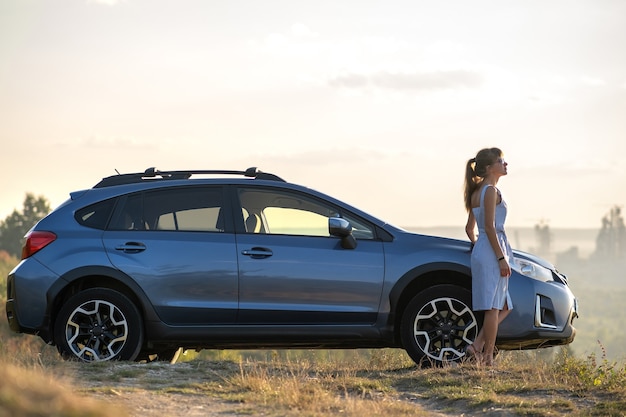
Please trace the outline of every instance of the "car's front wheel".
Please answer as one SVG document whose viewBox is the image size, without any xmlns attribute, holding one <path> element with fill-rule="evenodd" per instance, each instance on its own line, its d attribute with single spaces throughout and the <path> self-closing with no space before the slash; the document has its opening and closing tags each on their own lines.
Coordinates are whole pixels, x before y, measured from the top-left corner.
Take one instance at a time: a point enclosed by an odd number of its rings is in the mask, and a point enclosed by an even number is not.
<svg viewBox="0 0 626 417">
<path fill-rule="evenodd" d="M 453 285 L 437 285 L 418 293 L 408 304 L 403 314 L 401 324 L 401 337 L 403 346 L 411 358 L 420 366 L 439 365 L 448 362 L 456 362 L 465 356 L 464 350 L 466 346 L 474 341 L 479 331 L 479 318 L 471 309 L 471 292 L 464 288 Z"/>
<path fill-rule="evenodd" d="M 58 313 L 54 329 L 55 341 L 59 352 L 65 359 L 76 359 L 88 362 L 93 362 L 113 360 L 136 360 L 142 346 L 144 334 L 140 314 L 136 306 L 124 295 L 114 290 L 103 288 L 93 288 L 81 292 L 69 298 Z"/>
</svg>

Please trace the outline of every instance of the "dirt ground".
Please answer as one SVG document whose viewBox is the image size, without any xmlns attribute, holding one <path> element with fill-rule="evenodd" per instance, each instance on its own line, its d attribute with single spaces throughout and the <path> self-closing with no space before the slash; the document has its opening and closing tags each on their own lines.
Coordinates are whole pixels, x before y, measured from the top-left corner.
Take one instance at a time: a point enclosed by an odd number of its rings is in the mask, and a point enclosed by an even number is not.
<svg viewBox="0 0 626 417">
<path fill-rule="evenodd" d="M 220 377 L 216 374 L 219 370 L 207 373 L 205 369 L 199 369 L 188 363 L 179 363 L 172 365 L 165 363 L 140 364 L 124 363 L 112 363 L 105 366 L 96 366 L 94 370 L 88 365 L 80 363 L 70 364 L 73 381 L 80 381 L 78 392 L 84 395 L 117 405 L 132 417 L 165 417 L 169 416 L 184 417 L 219 417 L 257 414 L 251 413 L 250 406 L 237 401 L 226 401 L 202 391 L 201 385 Z"/>
<path fill-rule="evenodd" d="M 108 362 L 92 364 L 65 362 L 57 371 L 70 388 L 80 396 L 97 399 L 111 406 L 110 415 L 117 417 L 196 417 L 275 416 L 294 417 L 302 415 L 298 411 L 285 408 L 285 404 L 274 404 L 273 396 L 263 397 L 266 388 L 273 392 L 276 388 L 271 386 L 275 374 L 284 378 L 275 381 L 294 383 L 292 391 L 286 390 L 283 395 L 306 395 L 310 382 L 317 377 L 290 371 L 290 367 L 279 364 L 260 369 L 260 382 L 255 379 L 254 369 L 259 369 L 255 363 L 201 360 L 173 364 L 158 362 L 145 364 L 122 362 Z M 413 370 L 384 371 L 366 379 L 351 375 L 347 382 L 336 374 L 337 392 L 349 393 L 346 405 L 356 399 L 380 399 L 383 403 L 390 401 L 402 405 L 404 411 L 410 410 L 410 415 L 434 417 L 481 415 L 491 417 L 506 417 L 529 413 L 537 415 L 588 415 L 577 411 L 592 409 L 595 403 L 606 398 L 581 395 L 546 383 L 545 389 L 523 389 L 518 392 L 505 388 L 512 384 L 519 384 L 521 376 L 508 369 L 493 369 L 485 376 L 485 371 L 459 368 L 459 378 L 476 372 L 476 381 L 482 380 L 488 384 L 491 379 L 496 379 L 503 388 L 496 400 L 487 396 L 483 406 L 472 404 L 471 391 L 482 392 L 481 386 L 460 386 L 459 390 L 469 392 L 455 399 L 443 400 L 415 381 L 420 378 Z M 394 386 L 392 392 L 386 393 L 388 384 Z M 396 408 L 392 415 L 405 415 Z M 455 376 L 453 367 L 447 372 Z M 251 394 L 251 388 L 260 395 Z M 370 406 L 382 404 L 375 401 Z"/>
<path fill-rule="evenodd" d="M 127 411 L 128 415 L 134 417 L 165 417 L 169 416 L 184 417 L 221 417 L 247 415 L 263 415 L 251 413 L 249 408 L 242 404 L 231 402 L 225 402 L 208 396 L 179 393 L 159 393 L 142 389 L 133 391 L 111 390 L 105 393 L 92 393 L 87 395 L 109 402 L 116 402 Z"/>
<path fill-rule="evenodd" d="M 255 402 L 246 403 L 237 396 L 232 395 L 232 388 L 219 389 L 221 383 L 229 376 L 236 375 L 239 371 L 238 365 L 233 363 L 219 364 L 215 362 L 210 363 L 185 362 L 172 365 L 165 363 L 140 364 L 113 362 L 93 366 L 82 363 L 67 363 L 63 372 L 74 390 L 81 395 L 100 400 L 123 411 L 115 417 L 129 416 L 134 417 L 212 417 L 284 415 L 285 410 L 269 407 L 260 410 Z M 442 417 L 449 415 L 440 413 L 433 408 L 429 407 L 425 399 L 414 396 L 409 396 L 401 400 L 416 405 L 416 415 L 423 416 L 425 409 L 428 416 Z M 291 415 L 296 416 L 295 410 Z"/>
</svg>

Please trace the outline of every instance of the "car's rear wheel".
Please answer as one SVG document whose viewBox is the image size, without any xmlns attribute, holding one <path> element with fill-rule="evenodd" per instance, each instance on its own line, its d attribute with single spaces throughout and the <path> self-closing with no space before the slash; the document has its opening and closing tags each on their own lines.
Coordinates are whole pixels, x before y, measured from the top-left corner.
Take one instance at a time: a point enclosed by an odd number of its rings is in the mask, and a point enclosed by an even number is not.
<svg viewBox="0 0 626 417">
<path fill-rule="evenodd" d="M 135 360 L 139 354 L 143 341 L 144 333 L 140 314 L 136 306 L 124 295 L 114 290 L 103 288 L 96 288 L 83 291 L 69 298 L 58 313 L 54 329 L 55 341 L 59 352 L 65 359 L 76 359 L 88 362 L 95 362 L 113 360 Z"/>
<path fill-rule="evenodd" d="M 401 337 L 403 346 L 411 358 L 420 366 L 441 365 L 447 362 L 455 362 L 461 360 L 465 355 L 464 351 L 466 346 L 474 341 L 479 331 L 479 316 L 471 310 L 471 292 L 464 288 L 453 285 L 437 285 L 418 293 L 408 304 L 403 314 L 401 324 Z"/>
</svg>

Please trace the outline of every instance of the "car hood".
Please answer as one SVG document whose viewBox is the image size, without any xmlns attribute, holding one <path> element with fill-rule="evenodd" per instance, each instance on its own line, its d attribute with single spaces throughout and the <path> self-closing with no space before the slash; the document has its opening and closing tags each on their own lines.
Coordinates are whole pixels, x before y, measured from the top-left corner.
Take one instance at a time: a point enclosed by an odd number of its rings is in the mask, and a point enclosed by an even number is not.
<svg viewBox="0 0 626 417">
<path fill-rule="evenodd" d="M 466 240 L 425 234 L 398 229 L 404 237 L 421 244 L 428 242 L 429 245 L 440 246 L 444 246 L 450 249 L 456 249 L 469 252 L 470 250 L 470 242 Z M 520 250 L 513 249 L 513 255 L 516 257 L 528 260 L 538 264 L 548 269 L 555 271 L 556 269 L 554 265 L 545 259 L 527 252 Z M 396 230 L 396 235 L 398 234 Z"/>
</svg>

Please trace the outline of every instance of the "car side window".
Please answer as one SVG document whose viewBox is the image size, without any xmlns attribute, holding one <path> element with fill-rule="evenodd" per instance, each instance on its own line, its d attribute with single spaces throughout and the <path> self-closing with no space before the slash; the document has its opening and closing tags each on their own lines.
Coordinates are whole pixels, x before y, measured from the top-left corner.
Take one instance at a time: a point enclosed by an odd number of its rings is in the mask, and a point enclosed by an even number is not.
<svg viewBox="0 0 626 417">
<path fill-rule="evenodd" d="M 109 229 L 114 230 L 143 230 L 224 232 L 224 224 L 222 208 L 223 196 L 221 187 L 188 187 L 157 190 L 127 196 Z"/>
<path fill-rule="evenodd" d="M 111 216 L 115 203 L 115 199 L 109 199 L 88 206 L 81 209 L 76 212 L 75 217 L 78 223 L 84 226 L 92 228 L 104 230 Z"/>
<path fill-rule="evenodd" d="M 342 217 L 336 208 L 323 202 L 309 198 L 299 193 L 282 190 L 239 189 L 239 197 L 247 233 L 285 234 L 292 235 L 329 237 L 328 222 L 329 217 Z M 354 218 L 345 218 L 348 220 L 354 222 L 353 227 L 358 224 L 359 229 L 364 231 L 361 238 L 373 238 L 374 234 L 372 228 Z"/>
</svg>

